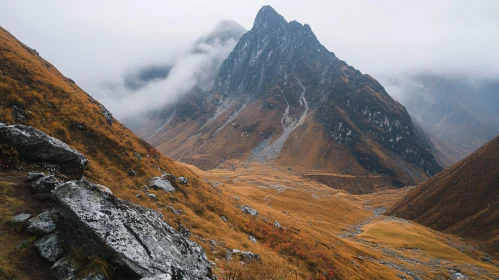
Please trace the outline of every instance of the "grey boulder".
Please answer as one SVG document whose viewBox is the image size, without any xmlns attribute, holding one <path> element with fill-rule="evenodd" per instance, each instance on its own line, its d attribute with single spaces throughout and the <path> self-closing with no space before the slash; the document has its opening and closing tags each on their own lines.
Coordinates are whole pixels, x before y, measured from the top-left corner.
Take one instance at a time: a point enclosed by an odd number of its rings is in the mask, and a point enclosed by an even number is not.
<svg viewBox="0 0 499 280">
<path fill-rule="evenodd" d="M 51 216 L 49 211 L 45 211 L 37 216 L 32 218 L 28 220 L 28 222 L 26 230 L 29 232 L 41 235 L 46 235 L 50 233 L 55 230 L 56 226 Z"/>
<path fill-rule="evenodd" d="M 246 205 L 245 205 L 241 207 L 242 212 L 248 214 L 252 216 L 256 216 L 258 215 L 258 211 L 257 210 L 250 207 Z"/>
<path fill-rule="evenodd" d="M 63 249 L 62 244 L 59 238 L 57 233 L 53 233 L 42 238 L 36 241 L 34 245 L 38 250 L 41 256 L 47 260 L 51 262 L 55 262 L 61 257 L 63 253 Z"/>
<path fill-rule="evenodd" d="M 176 279 L 208 279 L 211 274 L 210 265 L 202 248 L 197 244 L 183 236 L 166 223 L 160 213 L 117 198 L 100 190 L 96 185 L 85 181 L 70 181 L 56 187 L 53 192 L 62 209 L 63 222 L 57 225 L 62 234 L 71 237 L 63 239 L 74 243 L 69 246 L 81 246 L 89 254 L 98 254 L 106 258 L 115 259 L 140 277 L 151 277 L 158 274 L 167 274 Z"/>
<path fill-rule="evenodd" d="M 237 249 L 233 249 L 231 253 L 232 255 L 236 255 L 239 256 L 240 260 L 246 262 L 246 263 L 260 260 L 260 256 L 259 255 L 252 252 L 242 251 Z"/>
<path fill-rule="evenodd" d="M 150 188 L 158 190 L 159 189 L 163 190 L 167 192 L 175 192 L 176 189 L 174 187 L 168 179 L 161 177 L 154 177 L 150 179 L 150 183 L 149 186 Z"/>
<path fill-rule="evenodd" d="M 31 214 L 23 213 L 16 215 L 11 218 L 11 222 L 16 223 L 23 223 L 31 217 Z"/>
<path fill-rule="evenodd" d="M 15 147 L 20 156 L 27 160 L 38 162 L 46 162 L 58 165 L 63 173 L 71 179 L 80 179 L 89 161 L 84 156 L 61 141 L 46 134 L 32 127 L 23 125 L 0 126 L 0 137 L 14 147 Z"/>
</svg>

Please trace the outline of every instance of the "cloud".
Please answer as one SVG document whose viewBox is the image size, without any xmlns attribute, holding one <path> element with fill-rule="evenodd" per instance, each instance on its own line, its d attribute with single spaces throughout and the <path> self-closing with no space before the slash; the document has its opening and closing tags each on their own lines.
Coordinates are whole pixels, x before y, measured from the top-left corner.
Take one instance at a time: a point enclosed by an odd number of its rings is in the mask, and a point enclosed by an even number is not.
<svg viewBox="0 0 499 280">
<path fill-rule="evenodd" d="M 152 111 L 174 101 L 179 97 L 196 87 L 207 89 L 211 88 L 215 76 L 222 62 L 230 53 L 245 30 L 242 26 L 233 21 L 224 20 L 210 33 L 196 40 L 189 52 L 181 56 L 175 61 L 162 64 L 144 66 L 129 70 L 123 75 L 123 79 L 119 82 L 96 90 L 98 95 L 102 96 L 100 100 L 119 118 L 129 118 L 148 111 Z"/>
<path fill-rule="evenodd" d="M 23 1 L 3 1 L 0 11 L 0 25 L 10 31 L 22 41 L 37 50 L 67 76 L 73 79 L 92 96 L 101 101 L 119 117 L 137 109 L 122 106 L 133 104 L 147 105 L 146 100 L 167 100 L 176 98 L 176 88 L 184 90 L 197 81 L 202 81 L 205 72 L 196 68 L 209 69 L 203 57 L 219 57 L 216 49 L 210 49 L 211 44 L 206 42 L 208 54 L 200 55 L 192 52 L 196 39 L 205 34 L 222 18 L 234 19 L 247 29 L 251 28 L 256 13 L 264 4 L 270 4 L 287 19 L 309 24 L 323 45 L 347 63 L 379 80 L 397 98 L 404 94 L 388 83 L 387 79 L 399 78 L 423 71 L 430 71 L 437 74 L 462 74 L 474 79 L 499 77 L 499 38 L 496 34 L 499 23 L 499 1 L 493 0 L 474 1 L 430 0 L 412 1 L 388 0 L 324 1 L 320 0 L 300 1 L 272 0 L 237 1 L 222 0 L 200 1 L 164 1 L 156 0 L 144 1 L 118 0 L 98 1 L 27 0 Z M 131 79 L 139 79 L 126 86 L 123 82 L 126 75 Z M 144 100 L 138 100 L 134 93 L 147 95 Z M 185 73 L 189 67 L 195 71 L 190 74 Z M 170 83 L 165 89 L 161 89 L 162 83 Z M 124 98 L 121 104 L 113 98 Z M 184 77 L 187 82 L 179 82 Z"/>
</svg>

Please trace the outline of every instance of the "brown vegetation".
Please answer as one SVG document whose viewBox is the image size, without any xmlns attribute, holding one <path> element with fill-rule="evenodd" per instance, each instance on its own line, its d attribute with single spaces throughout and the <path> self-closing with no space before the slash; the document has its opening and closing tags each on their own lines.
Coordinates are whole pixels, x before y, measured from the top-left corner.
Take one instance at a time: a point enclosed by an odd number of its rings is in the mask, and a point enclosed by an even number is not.
<svg viewBox="0 0 499 280">
<path fill-rule="evenodd" d="M 496 138 L 453 166 L 443 171 L 411 191 L 391 209 L 389 213 L 406 219 L 410 219 L 437 230 L 455 234 L 472 241 L 483 250 L 499 257 L 499 137 Z"/>
</svg>

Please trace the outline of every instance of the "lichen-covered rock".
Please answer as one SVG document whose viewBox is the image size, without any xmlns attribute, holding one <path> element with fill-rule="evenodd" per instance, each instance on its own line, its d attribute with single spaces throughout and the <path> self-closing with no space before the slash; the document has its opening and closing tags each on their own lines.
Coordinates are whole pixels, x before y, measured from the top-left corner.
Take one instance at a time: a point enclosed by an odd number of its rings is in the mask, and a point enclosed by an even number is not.
<svg viewBox="0 0 499 280">
<path fill-rule="evenodd" d="M 64 257 L 55 263 L 51 268 L 52 272 L 56 279 L 61 280 L 71 280 L 75 279 L 75 273 L 77 269 L 76 263 L 71 259 L 68 257 Z"/>
<path fill-rule="evenodd" d="M 245 205 L 241 207 L 242 212 L 248 214 L 252 216 L 256 216 L 258 215 L 258 211 L 257 210 L 250 207 L 246 205 Z"/>
<path fill-rule="evenodd" d="M 51 192 L 57 185 L 61 183 L 56 177 L 52 175 L 48 175 L 48 176 L 41 177 L 34 181 L 30 184 L 33 189 L 38 193 L 41 194 L 47 194 Z"/>
<path fill-rule="evenodd" d="M 220 216 L 220 219 L 225 222 L 227 223 L 228 221 L 226 217 L 224 216 Z"/>
<path fill-rule="evenodd" d="M 160 213 L 122 200 L 102 191 L 95 185 L 85 181 L 70 181 L 56 187 L 52 192 L 63 209 L 61 213 L 63 218 L 58 226 L 62 234 L 71 238 L 63 239 L 68 242 L 75 242 L 71 246 L 81 246 L 87 254 L 98 254 L 103 257 L 117 260 L 140 277 L 150 277 L 160 273 L 170 275 L 175 279 L 207 279 L 211 274 L 210 265 L 202 248 L 198 245 L 183 236 L 166 223 Z"/>
<path fill-rule="evenodd" d="M 16 223 L 23 223 L 31 217 L 31 214 L 23 213 L 15 215 L 11 218 L 11 222 Z"/>
<path fill-rule="evenodd" d="M 89 161 L 84 156 L 61 141 L 46 134 L 30 126 L 18 125 L 10 125 L 8 126 L 0 126 L 0 133 L 5 140 L 16 149 L 20 156 L 27 160 L 38 162 L 45 162 L 57 164 L 65 175 L 72 179 L 80 179 Z"/>
<path fill-rule="evenodd" d="M 30 182 L 34 181 L 42 177 L 45 177 L 46 176 L 45 173 L 41 172 L 29 172 L 28 175 L 27 181 Z"/>
<path fill-rule="evenodd" d="M 45 211 L 37 216 L 32 218 L 28 220 L 28 224 L 26 230 L 29 232 L 41 235 L 46 235 L 50 233 L 55 230 L 56 227 L 54 222 L 53 221 L 49 211 Z"/>
<path fill-rule="evenodd" d="M 51 262 L 55 262 L 61 257 L 63 253 L 63 249 L 62 244 L 57 233 L 54 233 L 43 237 L 35 242 L 34 245 L 38 250 L 41 256 L 47 260 Z"/>
<path fill-rule="evenodd" d="M 280 223 L 276 220 L 275 220 L 273 225 L 276 227 L 280 228 L 281 227 Z"/>
<path fill-rule="evenodd" d="M 168 179 L 161 177 L 154 177 L 150 179 L 150 184 L 149 186 L 150 188 L 158 190 L 159 189 L 163 190 L 167 192 L 175 192 L 176 189 L 175 188 Z"/>
</svg>

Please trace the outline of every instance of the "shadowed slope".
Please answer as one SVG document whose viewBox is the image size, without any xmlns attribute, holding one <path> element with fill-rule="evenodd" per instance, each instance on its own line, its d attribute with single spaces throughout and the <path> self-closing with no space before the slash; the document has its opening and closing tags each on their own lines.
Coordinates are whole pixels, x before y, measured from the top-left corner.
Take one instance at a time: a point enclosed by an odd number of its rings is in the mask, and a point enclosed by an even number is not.
<svg viewBox="0 0 499 280">
<path fill-rule="evenodd" d="M 499 137 L 497 137 L 455 165 L 443 171 L 413 190 L 389 210 L 388 214 L 410 219 L 434 229 L 458 235 L 467 239 L 472 240 L 481 245 L 482 249 L 497 256 L 499 251 Z"/>
</svg>

